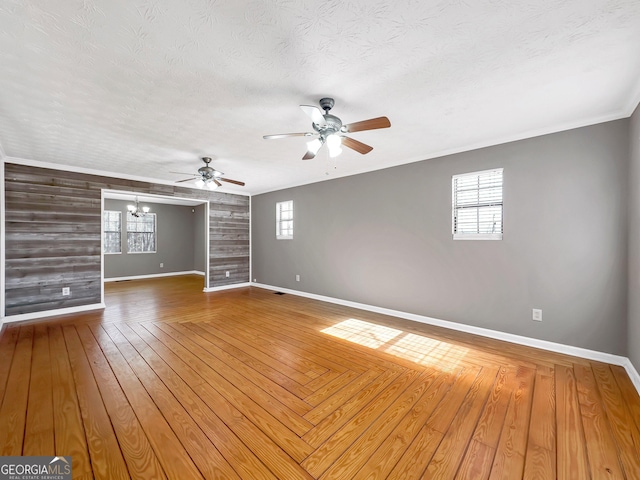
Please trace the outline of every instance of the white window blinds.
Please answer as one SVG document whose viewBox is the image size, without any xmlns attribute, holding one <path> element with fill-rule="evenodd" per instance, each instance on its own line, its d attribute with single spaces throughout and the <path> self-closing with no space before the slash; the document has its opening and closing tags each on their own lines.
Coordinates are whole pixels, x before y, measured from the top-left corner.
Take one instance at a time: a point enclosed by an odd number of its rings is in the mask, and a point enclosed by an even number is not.
<svg viewBox="0 0 640 480">
<path fill-rule="evenodd" d="M 280 202 L 276 202 L 276 239 L 293 239 L 293 200 Z"/>
<path fill-rule="evenodd" d="M 156 250 L 156 215 L 153 213 L 147 213 L 140 217 L 136 217 L 127 211 L 127 241 L 128 253 L 154 253 Z"/>
<path fill-rule="evenodd" d="M 491 170 L 455 175 L 452 179 L 453 209 L 453 239 L 501 240 L 503 232 L 503 168 Z"/>
<path fill-rule="evenodd" d="M 121 253 L 121 211 L 109 211 L 105 210 L 103 213 L 103 243 L 104 253 L 108 254 L 113 253 Z"/>
</svg>

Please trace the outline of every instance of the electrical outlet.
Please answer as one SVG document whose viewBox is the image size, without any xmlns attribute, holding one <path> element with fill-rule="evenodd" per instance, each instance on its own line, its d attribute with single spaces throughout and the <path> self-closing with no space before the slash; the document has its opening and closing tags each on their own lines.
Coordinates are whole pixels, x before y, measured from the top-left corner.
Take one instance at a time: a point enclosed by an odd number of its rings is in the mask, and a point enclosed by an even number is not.
<svg viewBox="0 0 640 480">
<path fill-rule="evenodd" d="M 532 309 L 532 318 L 535 322 L 536 321 L 542 322 L 542 310 L 540 309 Z"/>
<path fill-rule="evenodd" d="M 230 272 L 228 271 L 227 270 L 225 274 L 227 278 L 230 277 Z"/>
<path fill-rule="evenodd" d="M 67 296 L 70 295 L 70 287 L 63 287 L 62 290 L 62 294 L 63 296 Z"/>
<path fill-rule="evenodd" d="M 300 275 L 296 275 L 296 281 L 299 282 L 300 280 Z"/>
<path fill-rule="evenodd" d="M 257 281 L 256 277 L 255 279 L 254 277 L 253 282 L 256 283 Z"/>
<path fill-rule="evenodd" d="M 160 263 L 160 268 L 163 268 L 164 266 L 164 264 L 162 263 Z"/>
</svg>

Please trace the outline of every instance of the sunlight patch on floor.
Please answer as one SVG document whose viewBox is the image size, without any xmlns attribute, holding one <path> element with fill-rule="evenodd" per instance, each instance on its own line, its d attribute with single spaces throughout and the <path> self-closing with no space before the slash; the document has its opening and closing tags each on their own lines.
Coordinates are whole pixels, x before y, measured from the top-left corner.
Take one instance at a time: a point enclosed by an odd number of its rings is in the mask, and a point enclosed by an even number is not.
<svg viewBox="0 0 640 480">
<path fill-rule="evenodd" d="M 340 338 L 368 347 L 376 349 L 388 342 L 403 332 L 399 330 L 355 319 L 348 319 L 325 329 L 321 332 Z"/>
<path fill-rule="evenodd" d="M 324 329 L 321 332 L 370 348 L 379 350 L 422 365 L 441 365 L 445 363 L 449 366 L 457 366 L 462 361 L 469 351 L 467 348 L 462 347 L 428 337 L 368 322 L 351 318 Z"/>
</svg>

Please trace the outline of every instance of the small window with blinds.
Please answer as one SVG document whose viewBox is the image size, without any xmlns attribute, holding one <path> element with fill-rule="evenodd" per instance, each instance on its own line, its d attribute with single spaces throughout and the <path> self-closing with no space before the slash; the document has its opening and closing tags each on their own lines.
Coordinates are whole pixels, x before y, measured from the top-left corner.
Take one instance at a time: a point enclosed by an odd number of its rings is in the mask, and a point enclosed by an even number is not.
<svg viewBox="0 0 640 480">
<path fill-rule="evenodd" d="M 293 200 L 280 202 L 276 202 L 276 239 L 293 239 Z"/>
<path fill-rule="evenodd" d="M 111 211 L 105 210 L 103 213 L 103 248 L 105 254 L 117 254 L 121 253 L 121 211 Z"/>
<path fill-rule="evenodd" d="M 480 240 L 501 240 L 503 233 L 503 168 L 498 169 L 455 175 L 452 179 L 453 213 L 453 238 L 457 240 L 461 239 Z"/>
</svg>

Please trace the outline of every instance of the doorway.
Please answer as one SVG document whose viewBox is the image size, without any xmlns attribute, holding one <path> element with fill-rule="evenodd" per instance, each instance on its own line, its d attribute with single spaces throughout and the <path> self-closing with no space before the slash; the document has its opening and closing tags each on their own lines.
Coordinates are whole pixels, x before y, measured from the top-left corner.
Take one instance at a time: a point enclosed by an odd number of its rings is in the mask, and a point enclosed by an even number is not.
<svg viewBox="0 0 640 480">
<path fill-rule="evenodd" d="M 102 195 L 101 259 L 102 279 L 101 285 L 103 303 L 105 282 L 111 282 L 193 274 L 202 275 L 205 290 L 209 283 L 209 203 L 205 200 L 146 194 L 138 194 L 134 192 L 103 190 Z M 132 214 L 131 209 L 137 209 L 137 214 Z"/>
</svg>

